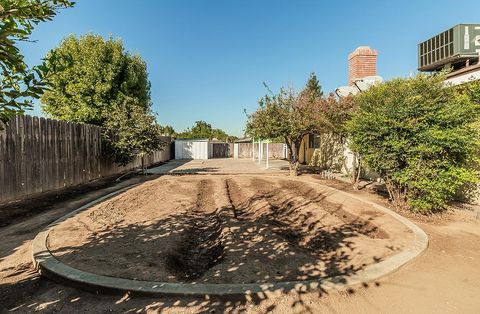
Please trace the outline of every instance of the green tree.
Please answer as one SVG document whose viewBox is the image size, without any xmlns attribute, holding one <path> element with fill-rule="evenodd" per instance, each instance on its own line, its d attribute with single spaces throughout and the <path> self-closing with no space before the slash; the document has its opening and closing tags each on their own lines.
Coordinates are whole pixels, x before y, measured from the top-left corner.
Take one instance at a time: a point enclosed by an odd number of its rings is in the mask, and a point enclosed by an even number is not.
<svg viewBox="0 0 480 314">
<path fill-rule="evenodd" d="M 160 127 L 160 131 L 162 135 L 174 137 L 176 136 L 176 133 L 173 127 L 169 125 L 165 125 Z"/>
<path fill-rule="evenodd" d="M 144 157 L 148 154 L 164 148 L 165 144 L 161 137 L 161 128 L 156 122 L 154 114 L 149 111 L 145 111 L 141 106 L 129 105 L 117 107 L 111 114 L 111 118 L 108 119 L 102 129 L 103 133 L 103 137 L 107 140 L 107 152 L 115 158 L 115 162 L 124 165 L 128 164 L 138 156 L 142 158 L 142 171 L 144 168 Z"/>
<path fill-rule="evenodd" d="M 124 165 L 130 162 L 139 155 L 143 158 L 146 154 L 162 148 L 162 144 L 160 140 L 161 128 L 155 121 L 155 117 L 151 110 L 150 84 L 148 77 L 146 64 L 139 55 L 132 55 L 124 51 L 122 41 L 110 38 L 106 41 L 100 36 L 88 34 L 78 38 L 74 36 L 70 36 L 63 40 L 59 46 L 48 53 L 45 64 L 49 72 L 47 83 L 49 88 L 41 97 L 42 109 L 50 116 L 58 119 L 99 125 L 103 127 L 103 136 L 106 141 L 107 151 L 114 158 L 115 162 Z"/>
<path fill-rule="evenodd" d="M 190 131 L 191 135 L 191 138 L 209 138 L 212 136 L 212 132 L 213 130 L 211 124 L 209 124 L 204 121 L 196 121 L 194 126 L 192 127 Z"/>
<path fill-rule="evenodd" d="M 414 78 L 393 80 L 385 83 L 373 86 L 367 91 L 355 96 L 358 108 L 347 125 L 353 150 L 361 155 L 364 163 L 371 169 L 379 174 L 385 183 L 391 199 L 396 206 L 410 208 L 424 213 L 442 209 L 464 183 L 477 182 L 479 173 L 474 167 L 477 163 L 480 144 L 479 128 L 480 104 L 467 94 L 452 87 L 445 87 L 443 75 L 428 76 L 419 75 Z"/>
<path fill-rule="evenodd" d="M 305 87 L 306 91 L 307 89 L 312 96 L 313 97 L 320 98 L 324 97 L 322 96 L 324 95 L 318 80 L 315 73 L 313 72 L 312 72 L 309 77 L 309 78 Z"/>
<path fill-rule="evenodd" d="M 214 138 L 222 141 L 226 141 L 231 140 L 236 138 L 229 135 L 221 129 L 216 128 L 212 128 L 211 124 L 204 121 L 196 121 L 193 127 L 188 129 L 176 135 L 181 138 L 188 138 L 197 139 L 201 138 L 212 139 Z"/>
<path fill-rule="evenodd" d="M 49 90 L 45 92 L 41 99 L 43 111 L 50 116 L 58 119 L 99 125 L 103 125 L 109 118 L 114 110 L 120 107 L 130 110 L 133 108 L 125 108 L 126 105 L 137 106 L 147 110 L 151 107 L 150 88 L 146 64 L 139 55 L 132 55 L 126 52 L 121 41 L 110 38 L 106 41 L 99 35 L 87 34 L 78 38 L 72 35 L 64 39 L 57 48 L 50 51 L 46 57 L 46 66 L 49 72 L 48 83 Z"/>
<path fill-rule="evenodd" d="M 259 102 L 259 109 L 249 116 L 246 127 L 246 133 L 257 138 L 267 139 L 271 139 L 280 137 L 284 139 L 289 151 L 290 165 L 290 175 L 298 175 L 299 161 L 299 152 L 302 140 L 308 134 L 318 132 L 325 127 L 325 118 L 320 109 L 320 105 L 323 100 L 314 90 L 306 87 L 299 93 L 292 89 L 281 88 L 279 93 L 264 96 Z"/>
<path fill-rule="evenodd" d="M 38 66 L 30 69 L 25 62 L 23 56 L 17 46 L 18 41 L 28 41 L 31 34 L 34 28 L 38 23 L 51 20 L 60 9 L 70 7 L 75 3 L 67 0 L 0 0 L 0 71 L 1 75 L 0 84 L 0 121 L 7 122 L 12 115 L 24 113 L 24 109 L 32 107 L 32 99 L 39 98 L 43 91 L 45 86 L 42 80 L 46 74 L 44 66 Z"/>
</svg>

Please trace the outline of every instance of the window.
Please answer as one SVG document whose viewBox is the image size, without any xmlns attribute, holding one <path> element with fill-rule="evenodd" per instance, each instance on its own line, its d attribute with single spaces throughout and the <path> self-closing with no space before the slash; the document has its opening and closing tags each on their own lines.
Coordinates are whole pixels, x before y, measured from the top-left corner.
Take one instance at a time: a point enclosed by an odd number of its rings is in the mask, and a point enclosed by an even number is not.
<svg viewBox="0 0 480 314">
<path fill-rule="evenodd" d="M 316 134 L 309 134 L 309 143 L 308 147 L 311 148 L 319 148 L 320 146 L 320 135 Z"/>
</svg>

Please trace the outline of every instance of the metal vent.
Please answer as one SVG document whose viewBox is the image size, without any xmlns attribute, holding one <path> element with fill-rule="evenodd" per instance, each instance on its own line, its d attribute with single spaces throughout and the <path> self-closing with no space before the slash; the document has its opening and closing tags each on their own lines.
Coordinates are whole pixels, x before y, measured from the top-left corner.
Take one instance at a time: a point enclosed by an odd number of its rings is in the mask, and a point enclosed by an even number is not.
<svg viewBox="0 0 480 314">
<path fill-rule="evenodd" d="M 480 24 L 460 24 L 439 34 L 423 42 L 418 45 L 418 58 L 419 70 L 429 71 L 439 69 L 452 62 L 462 61 L 470 58 L 477 59 L 480 51 Z"/>
</svg>

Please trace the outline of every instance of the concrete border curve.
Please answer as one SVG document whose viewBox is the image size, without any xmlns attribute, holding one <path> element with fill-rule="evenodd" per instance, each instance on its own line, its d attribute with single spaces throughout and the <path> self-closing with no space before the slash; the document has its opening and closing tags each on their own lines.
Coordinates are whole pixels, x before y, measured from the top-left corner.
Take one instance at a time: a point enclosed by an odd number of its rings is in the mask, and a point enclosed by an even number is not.
<svg viewBox="0 0 480 314">
<path fill-rule="evenodd" d="M 56 220 L 39 233 L 32 242 L 32 250 L 34 265 L 41 274 L 56 281 L 82 289 L 96 292 L 113 293 L 123 293 L 127 292 L 137 294 L 200 296 L 252 295 L 266 292 L 281 291 L 287 292 L 292 290 L 303 291 L 318 289 L 323 291 L 332 290 L 346 290 L 355 286 L 376 280 L 396 270 L 421 254 L 428 246 L 428 236 L 423 230 L 406 218 L 385 207 L 352 194 L 319 183 L 315 183 L 336 192 L 368 204 L 383 212 L 388 214 L 403 224 L 414 233 L 414 239 L 405 250 L 378 263 L 370 265 L 355 274 L 347 276 L 338 276 L 315 280 L 244 284 L 214 284 L 192 283 L 172 283 L 149 281 L 142 281 L 112 277 L 90 273 L 73 268 L 57 260 L 49 250 L 47 244 L 49 232 L 57 225 L 79 212 L 87 209 L 94 205 L 134 187 L 138 184 L 123 188 L 99 198 Z"/>
</svg>

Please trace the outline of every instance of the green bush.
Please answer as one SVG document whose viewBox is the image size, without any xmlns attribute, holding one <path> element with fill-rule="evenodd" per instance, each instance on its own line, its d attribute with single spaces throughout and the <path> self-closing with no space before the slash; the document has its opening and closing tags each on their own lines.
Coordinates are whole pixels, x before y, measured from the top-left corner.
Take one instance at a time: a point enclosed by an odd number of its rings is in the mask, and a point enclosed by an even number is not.
<svg viewBox="0 0 480 314">
<path fill-rule="evenodd" d="M 352 149 L 361 155 L 363 160 L 368 167 L 379 174 L 385 183 L 394 205 L 425 213 L 443 209 L 448 201 L 452 199 L 459 188 L 466 184 L 476 182 L 479 174 L 475 167 L 478 163 L 479 143 L 479 130 L 478 125 L 480 110 L 478 95 L 473 92 L 465 92 L 453 87 L 445 86 L 443 75 L 428 76 L 419 74 L 416 78 L 396 79 L 374 86 L 367 91 L 356 96 L 357 110 L 347 125 Z"/>
<path fill-rule="evenodd" d="M 102 135 L 106 142 L 106 150 L 108 154 L 113 157 L 115 162 L 121 165 L 125 165 L 132 161 L 138 156 L 143 157 L 155 151 L 163 149 L 166 144 L 160 137 L 161 131 L 161 127 L 156 122 L 154 114 L 149 111 L 146 111 L 139 106 L 129 105 L 130 110 L 121 107 L 113 111 L 111 116 L 107 121 L 102 129 Z"/>
</svg>

